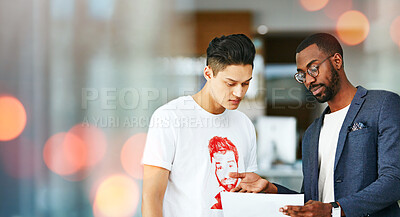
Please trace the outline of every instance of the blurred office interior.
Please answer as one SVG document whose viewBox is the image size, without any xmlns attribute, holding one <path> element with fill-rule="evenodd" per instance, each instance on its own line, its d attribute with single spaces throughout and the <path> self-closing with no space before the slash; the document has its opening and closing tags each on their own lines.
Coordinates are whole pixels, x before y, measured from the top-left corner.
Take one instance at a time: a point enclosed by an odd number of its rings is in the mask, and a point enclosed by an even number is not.
<svg viewBox="0 0 400 217">
<path fill-rule="evenodd" d="M 205 64 L 205 51 L 211 38 L 225 34 L 243 33 L 251 37 L 257 49 L 252 81 L 246 98 L 239 108 L 251 118 L 257 128 L 259 173 L 269 179 L 299 190 L 301 183 L 301 137 L 307 127 L 327 105 L 319 105 L 303 86 L 294 80 L 296 47 L 306 36 L 318 32 L 328 32 L 337 36 L 344 48 L 345 71 L 353 84 L 372 89 L 383 89 L 400 93 L 400 1 L 394 0 L 218 0 L 0 0 L 0 217 L 25 217 L 140 216 L 142 175 L 141 159 L 150 118 L 155 109 L 178 96 L 192 94 L 200 90 L 205 81 L 202 74 Z"/>
</svg>

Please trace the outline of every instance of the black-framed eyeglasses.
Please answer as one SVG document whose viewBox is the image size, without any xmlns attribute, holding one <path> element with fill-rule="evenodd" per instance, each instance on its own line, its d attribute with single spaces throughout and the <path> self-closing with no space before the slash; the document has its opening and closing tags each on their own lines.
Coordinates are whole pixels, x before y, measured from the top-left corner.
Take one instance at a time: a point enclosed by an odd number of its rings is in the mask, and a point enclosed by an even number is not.
<svg viewBox="0 0 400 217">
<path fill-rule="evenodd" d="M 315 78 L 319 75 L 319 66 L 323 63 L 328 59 L 335 55 L 331 55 L 327 57 L 318 64 L 316 65 L 312 65 L 307 69 L 307 73 L 311 76 Z M 300 83 L 304 83 L 306 80 L 306 73 L 304 72 L 297 72 L 294 76 L 295 80 Z"/>
</svg>

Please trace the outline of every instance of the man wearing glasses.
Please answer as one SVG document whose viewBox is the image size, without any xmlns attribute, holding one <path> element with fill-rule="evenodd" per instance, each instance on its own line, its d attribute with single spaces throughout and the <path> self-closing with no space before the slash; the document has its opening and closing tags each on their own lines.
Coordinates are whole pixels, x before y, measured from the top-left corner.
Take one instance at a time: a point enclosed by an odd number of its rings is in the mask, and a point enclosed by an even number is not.
<svg viewBox="0 0 400 217">
<path fill-rule="evenodd" d="M 308 37 L 299 45 L 296 51 L 297 72 L 294 77 L 299 83 L 303 83 L 320 103 L 328 102 L 328 106 L 320 117 L 311 124 L 305 133 L 302 146 L 303 174 L 304 177 L 302 191 L 307 202 L 304 206 L 285 206 L 279 210 L 288 216 L 374 216 L 379 217 L 400 216 L 400 209 L 397 202 L 400 198 L 400 97 L 392 92 L 376 90 L 368 90 L 360 86 L 354 87 L 347 78 L 344 69 L 343 50 L 336 38 L 331 35 L 323 33 L 318 33 Z M 231 174 L 231 177 L 243 178 L 241 184 L 231 191 L 242 191 L 276 193 L 296 193 L 280 185 L 270 183 L 254 174 Z"/>
</svg>

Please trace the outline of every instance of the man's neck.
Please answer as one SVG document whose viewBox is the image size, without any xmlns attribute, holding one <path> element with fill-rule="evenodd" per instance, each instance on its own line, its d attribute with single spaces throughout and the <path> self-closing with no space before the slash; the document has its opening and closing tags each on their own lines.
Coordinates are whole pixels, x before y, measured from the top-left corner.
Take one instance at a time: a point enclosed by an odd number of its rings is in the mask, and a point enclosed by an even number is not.
<svg viewBox="0 0 400 217">
<path fill-rule="evenodd" d="M 349 81 L 346 81 L 341 87 L 339 91 L 334 97 L 332 100 L 328 101 L 328 103 L 331 113 L 335 112 L 344 108 L 349 105 L 352 101 L 357 91 L 357 88 L 352 85 Z"/>
<path fill-rule="evenodd" d="M 199 92 L 192 96 L 196 103 L 205 110 L 210 113 L 215 114 L 220 114 L 224 112 L 225 110 L 225 108 L 220 105 L 221 104 L 216 103 L 214 99 L 211 95 L 211 93 L 208 88 L 207 83 L 206 84 Z"/>
</svg>

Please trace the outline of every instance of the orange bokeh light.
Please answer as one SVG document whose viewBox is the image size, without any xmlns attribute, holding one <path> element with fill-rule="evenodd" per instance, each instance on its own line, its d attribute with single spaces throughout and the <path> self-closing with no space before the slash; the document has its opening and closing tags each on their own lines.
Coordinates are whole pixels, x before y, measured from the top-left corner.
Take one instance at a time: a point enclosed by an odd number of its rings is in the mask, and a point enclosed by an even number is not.
<svg viewBox="0 0 400 217">
<path fill-rule="evenodd" d="M 145 133 L 139 133 L 129 138 L 125 144 L 124 145 L 121 152 L 121 162 L 123 167 L 128 174 L 137 179 L 142 179 L 143 177 L 143 165 L 141 165 L 141 161 L 146 141 L 147 134 Z"/>
<path fill-rule="evenodd" d="M 328 4 L 329 0 L 300 0 L 300 3 L 303 8 L 308 11 L 317 11 L 323 8 Z"/>
<path fill-rule="evenodd" d="M 97 190 L 93 206 L 93 210 L 94 216 L 99 217 L 123 217 L 132 216 L 136 212 L 138 205 L 140 197 L 140 192 L 139 188 L 134 180 L 125 175 L 113 175 L 102 182 Z"/>
<path fill-rule="evenodd" d="M 324 9 L 324 13 L 330 18 L 333 20 L 337 20 L 341 14 L 342 14 L 347 11 L 352 9 L 353 5 L 353 1 L 351 0 L 332 0 L 334 1 L 329 1 L 329 2 Z"/>
<path fill-rule="evenodd" d="M 390 29 L 390 34 L 393 41 L 399 46 L 400 46 L 400 16 L 399 16 L 395 18 L 391 24 Z"/>
<path fill-rule="evenodd" d="M 106 152 L 107 146 L 106 136 L 104 135 L 103 131 L 96 127 L 91 125 L 77 124 L 67 132 L 73 134 L 81 139 L 86 147 L 87 155 L 85 161 L 85 167 L 90 167 L 95 165 L 102 160 Z"/>
<path fill-rule="evenodd" d="M 44 160 L 49 169 L 58 174 L 64 176 L 65 179 L 72 181 L 80 181 L 87 177 L 90 169 L 102 160 L 106 152 L 107 144 L 106 138 L 103 132 L 99 128 L 89 125 L 77 124 L 66 133 L 60 133 L 53 136 L 47 141 L 43 151 Z"/>
<path fill-rule="evenodd" d="M 87 151 L 86 146 L 82 140 L 78 137 L 71 133 L 58 133 L 49 138 L 46 143 L 43 150 L 43 155 L 44 161 L 48 168 L 54 172 L 60 175 L 70 175 L 77 172 L 85 166 Z"/>
<path fill-rule="evenodd" d="M 366 16 L 362 13 L 358 11 L 352 10 L 346 12 L 339 17 L 336 27 L 337 33 L 340 39 L 346 44 L 352 46 L 359 44 L 365 40 L 369 33 L 369 22 Z"/>
<path fill-rule="evenodd" d="M 10 96 L 1 96 L 0 99 L 0 141 L 8 141 L 14 139 L 20 135 L 24 129 L 26 125 L 27 118 L 25 109 L 23 105 L 19 100 L 14 97 Z"/>
</svg>

